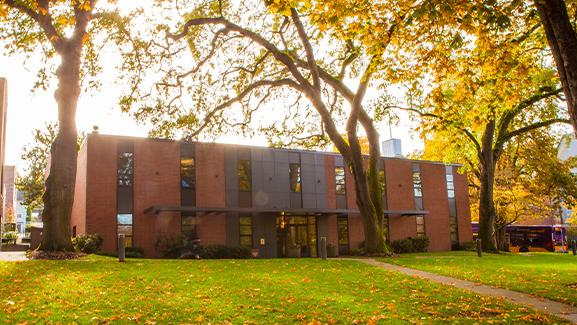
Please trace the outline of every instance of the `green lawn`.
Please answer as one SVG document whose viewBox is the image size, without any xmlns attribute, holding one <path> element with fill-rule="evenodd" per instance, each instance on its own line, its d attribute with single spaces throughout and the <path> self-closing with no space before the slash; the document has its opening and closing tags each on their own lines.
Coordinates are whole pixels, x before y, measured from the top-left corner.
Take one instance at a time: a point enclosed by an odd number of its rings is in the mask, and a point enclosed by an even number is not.
<svg viewBox="0 0 577 325">
<path fill-rule="evenodd" d="M 90 256 L 76 261 L 39 261 L 0 263 L 0 323 L 14 323 L 19 321 L 96 322 L 114 321 L 148 323 L 184 322 L 217 323 L 297 323 L 312 322 L 335 323 L 408 322 L 443 322 L 449 320 L 472 323 L 481 321 L 514 322 L 562 322 L 527 308 L 509 304 L 499 300 L 470 294 L 460 290 L 389 272 L 353 261 L 321 261 L 316 259 L 270 260 L 130 260 L 122 265 L 113 258 Z"/>
<path fill-rule="evenodd" d="M 483 258 L 478 258 L 474 252 L 441 252 L 443 253 L 405 254 L 396 258 L 384 259 L 385 262 L 406 266 L 430 272 L 523 292 L 570 304 L 577 305 L 577 258 L 571 254 L 549 253 L 513 254 L 483 254 Z"/>
</svg>

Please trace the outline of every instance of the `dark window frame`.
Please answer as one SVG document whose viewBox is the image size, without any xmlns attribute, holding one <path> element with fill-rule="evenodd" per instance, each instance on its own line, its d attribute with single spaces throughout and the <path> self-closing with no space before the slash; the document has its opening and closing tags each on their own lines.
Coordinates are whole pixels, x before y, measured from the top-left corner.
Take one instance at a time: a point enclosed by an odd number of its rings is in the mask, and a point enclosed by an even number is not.
<svg viewBox="0 0 577 325">
<path fill-rule="evenodd" d="M 244 247 L 246 247 L 252 249 L 254 244 L 253 243 L 253 238 L 254 234 L 253 227 L 253 219 L 252 215 L 242 215 L 240 216 L 239 217 L 239 246 Z M 245 230 L 249 230 L 248 233 L 243 233 L 243 229 Z M 243 223 L 243 220 L 248 220 L 248 222 Z M 243 242 L 243 237 L 245 240 L 245 242 Z M 250 245 L 247 244 L 250 243 Z"/>
<path fill-rule="evenodd" d="M 292 193 L 301 193 L 302 191 L 302 180 L 301 176 L 302 176 L 301 164 L 299 163 L 289 163 L 289 183 L 290 189 Z M 293 178 L 293 174 L 295 170 L 293 167 L 296 167 L 296 174 L 297 172 L 296 178 Z"/>
<path fill-rule="evenodd" d="M 191 189 L 196 190 L 196 162 L 195 157 L 183 156 L 180 159 L 180 169 L 181 185 L 181 189 Z M 190 160 L 193 162 L 189 165 L 184 165 L 184 162 Z"/>
<path fill-rule="evenodd" d="M 334 169 L 335 177 L 335 193 L 338 195 L 345 195 L 346 193 L 346 173 L 344 167 L 340 166 L 336 166 Z M 340 172 L 342 169 L 342 173 Z M 339 172 L 336 171 L 339 170 Z"/>
<path fill-rule="evenodd" d="M 252 167 L 251 160 L 239 159 L 237 162 L 238 187 L 239 191 L 248 192 L 252 191 Z M 245 172 L 245 174 L 241 174 L 241 170 Z"/>
</svg>

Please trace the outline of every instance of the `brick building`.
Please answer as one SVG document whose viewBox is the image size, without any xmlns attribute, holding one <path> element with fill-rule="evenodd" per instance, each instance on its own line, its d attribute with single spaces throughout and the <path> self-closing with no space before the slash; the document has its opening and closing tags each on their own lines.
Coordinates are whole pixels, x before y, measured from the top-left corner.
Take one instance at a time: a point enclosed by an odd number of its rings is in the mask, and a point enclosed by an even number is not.
<svg viewBox="0 0 577 325">
<path fill-rule="evenodd" d="M 363 243 L 363 226 L 355 201 L 354 183 L 340 155 L 331 153 L 203 143 L 190 143 L 175 141 L 90 134 L 79 153 L 75 198 L 71 222 L 73 234 L 98 233 L 104 237 L 103 251 L 115 251 L 117 234 L 125 233 L 129 245 L 142 248 L 148 257 L 161 256 L 155 245 L 158 238 L 192 232 L 196 234 L 203 245 L 218 244 L 250 247 L 261 257 L 285 257 L 290 249 L 299 246 L 301 256 L 317 256 L 319 238 L 324 237 L 343 254 Z M 459 166 L 397 158 L 383 158 L 381 164 L 384 189 L 383 199 L 389 240 L 425 235 L 430 238 L 430 251 L 450 250 L 472 239 L 466 177 L 456 171 Z"/>
</svg>

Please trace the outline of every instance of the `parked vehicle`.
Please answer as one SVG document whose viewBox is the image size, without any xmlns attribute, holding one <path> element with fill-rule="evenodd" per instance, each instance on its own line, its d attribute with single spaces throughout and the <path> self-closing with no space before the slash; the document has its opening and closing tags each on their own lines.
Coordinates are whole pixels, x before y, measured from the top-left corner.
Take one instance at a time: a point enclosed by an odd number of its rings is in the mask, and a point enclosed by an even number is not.
<svg viewBox="0 0 577 325">
<path fill-rule="evenodd" d="M 509 252 L 567 252 L 569 248 L 567 237 L 567 226 L 561 225 L 509 225 L 506 229 L 506 242 Z M 474 238 L 477 238 L 479 228 L 477 223 L 472 223 L 473 234 Z"/>
</svg>

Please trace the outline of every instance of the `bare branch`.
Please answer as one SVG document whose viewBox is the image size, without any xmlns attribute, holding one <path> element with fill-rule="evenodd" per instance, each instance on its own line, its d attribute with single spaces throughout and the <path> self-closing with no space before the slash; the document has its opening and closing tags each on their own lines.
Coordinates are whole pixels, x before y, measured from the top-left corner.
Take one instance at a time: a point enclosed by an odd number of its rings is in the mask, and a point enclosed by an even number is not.
<svg viewBox="0 0 577 325">
<path fill-rule="evenodd" d="M 297 12 L 294 8 L 291 8 L 291 17 L 294 24 L 297 30 L 300 39 L 304 47 L 307 59 L 308 66 L 312 76 L 313 82 L 313 88 L 318 91 L 320 91 L 320 78 L 317 64 L 315 58 L 313 49 L 308 37 L 308 36 Z"/>
</svg>

